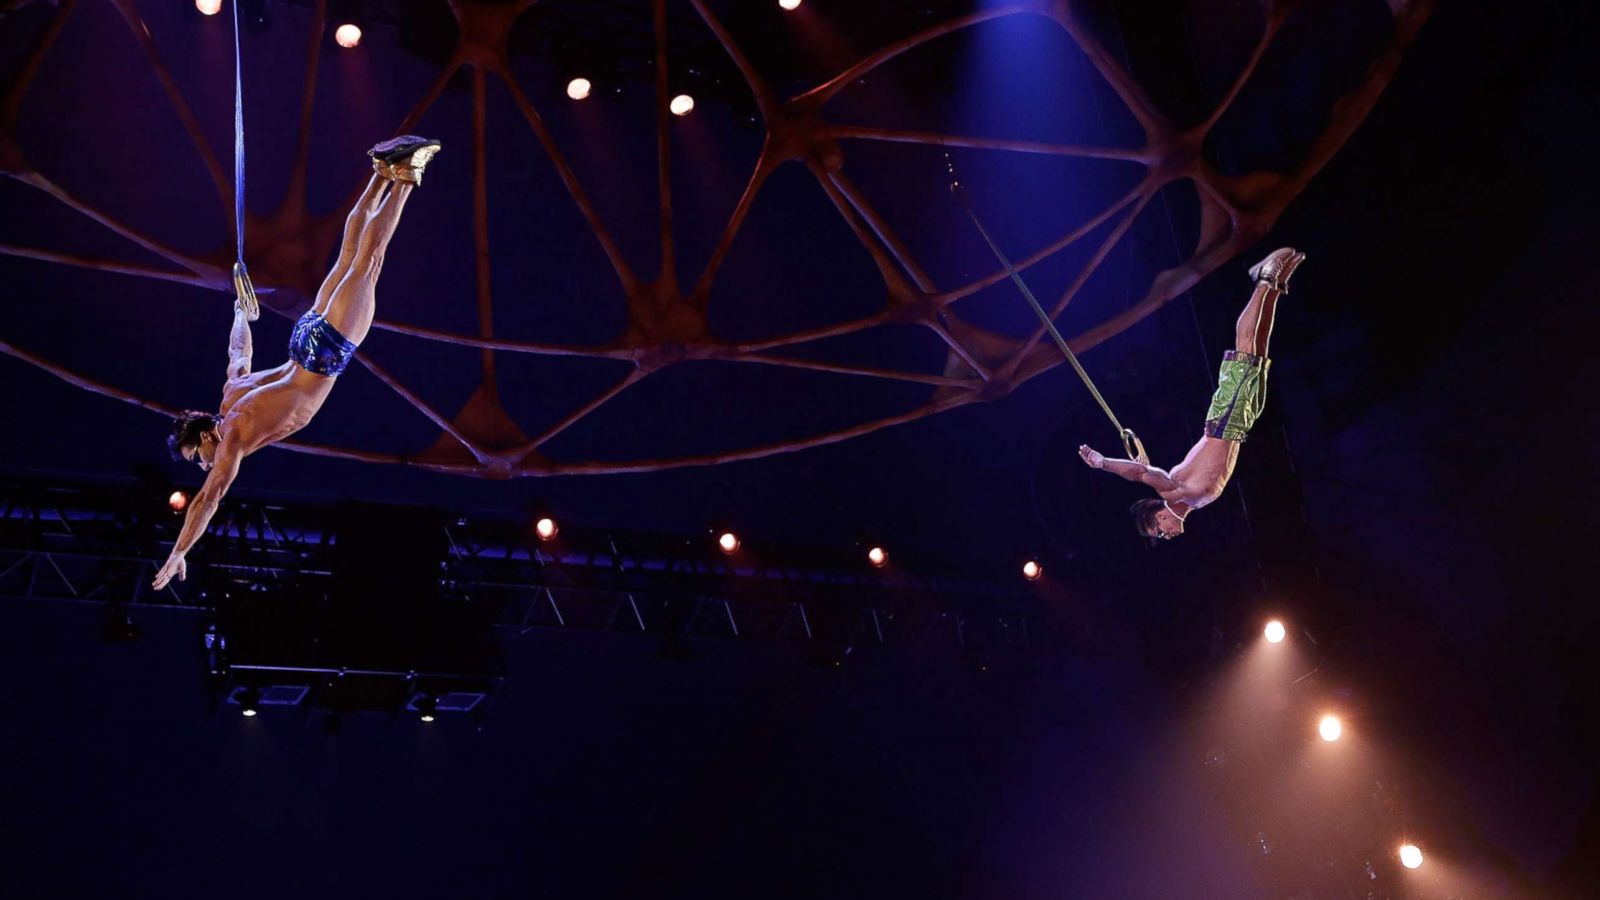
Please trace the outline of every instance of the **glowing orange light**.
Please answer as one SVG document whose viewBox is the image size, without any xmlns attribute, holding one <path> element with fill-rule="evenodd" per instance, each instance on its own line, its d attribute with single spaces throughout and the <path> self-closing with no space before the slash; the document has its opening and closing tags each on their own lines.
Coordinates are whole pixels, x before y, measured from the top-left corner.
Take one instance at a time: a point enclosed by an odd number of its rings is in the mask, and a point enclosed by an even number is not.
<svg viewBox="0 0 1600 900">
<path fill-rule="evenodd" d="M 582 100 L 586 98 L 590 95 L 592 88 L 592 84 L 588 79 L 581 77 L 574 77 L 567 85 L 566 92 L 570 99 L 577 100 Z"/>
<path fill-rule="evenodd" d="M 731 532 L 724 532 L 718 539 L 718 545 L 725 554 L 732 554 L 739 549 L 740 543 L 738 537 Z"/>
<path fill-rule="evenodd" d="M 1272 620 L 1267 623 L 1264 630 L 1264 635 L 1267 641 L 1274 644 L 1282 642 L 1286 636 L 1286 630 L 1284 625 L 1278 620 Z"/>
<path fill-rule="evenodd" d="M 547 541 L 553 538 L 558 532 L 558 527 L 554 520 L 548 517 L 538 519 L 535 525 L 535 530 L 538 537 L 542 540 Z"/>
<path fill-rule="evenodd" d="M 1023 564 L 1022 571 L 1025 579 L 1032 581 L 1036 581 L 1042 576 L 1043 570 L 1041 566 L 1036 561 L 1030 560 Z"/>
<path fill-rule="evenodd" d="M 1423 862 L 1423 854 L 1419 847 L 1413 844 L 1403 844 L 1399 849 L 1399 855 L 1402 865 L 1409 869 L 1415 869 L 1421 866 Z"/>
<path fill-rule="evenodd" d="M 217 14 L 221 8 L 221 0 L 195 0 L 196 9 L 202 14 L 208 16 Z"/>
<path fill-rule="evenodd" d="M 1318 727 L 1319 734 L 1323 740 L 1330 743 L 1339 740 L 1342 735 L 1342 722 L 1334 715 L 1325 715 L 1320 721 Z"/>
<path fill-rule="evenodd" d="M 187 506 L 189 502 L 189 497 L 184 491 L 174 491 L 169 497 L 168 501 L 169 505 L 173 512 L 182 512 Z"/>
<path fill-rule="evenodd" d="M 349 22 L 338 27 L 335 33 L 336 43 L 345 48 L 354 48 L 360 43 L 362 36 L 361 29 L 356 25 Z"/>
<path fill-rule="evenodd" d="M 782 9 L 790 11 L 797 9 L 801 4 L 801 0 L 779 0 L 779 5 Z"/>
<path fill-rule="evenodd" d="M 887 553 L 883 548 L 875 546 L 869 550 L 867 555 L 870 563 L 875 567 L 881 567 L 885 565 L 887 561 Z"/>
<path fill-rule="evenodd" d="M 670 101 L 669 108 L 673 114 L 681 117 L 690 113 L 694 108 L 695 103 L 692 97 L 686 94 L 681 94 L 676 96 Z"/>
</svg>

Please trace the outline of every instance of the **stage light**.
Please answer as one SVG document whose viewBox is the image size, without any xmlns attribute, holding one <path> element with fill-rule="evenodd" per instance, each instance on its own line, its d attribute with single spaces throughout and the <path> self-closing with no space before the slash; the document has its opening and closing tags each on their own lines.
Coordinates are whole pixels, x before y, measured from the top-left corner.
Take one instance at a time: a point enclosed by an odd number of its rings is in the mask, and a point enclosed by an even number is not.
<svg viewBox="0 0 1600 900">
<path fill-rule="evenodd" d="M 685 116 L 693 110 L 695 104 L 693 98 L 687 94 L 679 94 L 672 99 L 669 106 L 670 111 L 675 115 L 680 116 Z"/>
<path fill-rule="evenodd" d="M 875 567 L 883 567 L 886 563 L 888 558 L 885 549 L 874 545 L 868 552 L 867 556 L 870 563 Z"/>
<path fill-rule="evenodd" d="M 1325 715 L 1320 721 L 1318 727 L 1319 736 L 1326 742 L 1336 742 L 1342 735 L 1342 722 L 1334 715 Z"/>
<path fill-rule="evenodd" d="M 590 95 L 592 88 L 592 84 L 588 79 L 581 77 L 577 77 L 569 81 L 566 90 L 568 97 L 574 100 L 582 100 L 586 98 Z"/>
<path fill-rule="evenodd" d="M 258 714 L 257 707 L 260 697 L 260 692 L 253 688 L 245 688 L 236 692 L 234 699 L 241 708 L 241 714 L 245 717 L 254 717 Z"/>
<path fill-rule="evenodd" d="M 1266 625 L 1264 631 L 1264 635 L 1267 641 L 1271 643 L 1280 643 L 1286 638 L 1286 630 L 1283 624 L 1277 620 L 1271 620 Z"/>
<path fill-rule="evenodd" d="M 1042 576 L 1043 570 L 1039 563 L 1032 560 L 1025 562 L 1022 568 L 1022 572 L 1026 580 L 1031 581 L 1036 581 Z"/>
<path fill-rule="evenodd" d="M 740 541 L 736 535 L 731 532 L 723 532 L 718 539 L 718 544 L 723 553 L 731 555 L 736 552 L 740 546 Z"/>
<path fill-rule="evenodd" d="M 419 720 L 424 723 L 430 723 L 435 721 L 435 712 L 437 708 L 437 700 L 433 697 L 425 695 L 419 698 L 413 703 L 419 714 Z"/>
<path fill-rule="evenodd" d="M 208 16 L 216 15 L 221 10 L 221 0 L 195 0 L 196 9 L 202 14 Z"/>
<path fill-rule="evenodd" d="M 796 9 L 801 5 L 801 0 L 778 0 L 780 7 L 788 12 Z"/>
<path fill-rule="evenodd" d="M 184 491 L 175 491 L 168 497 L 168 502 L 169 506 L 174 513 L 181 513 L 187 508 L 189 501 L 189 497 Z"/>
<path fill-rule="evenodd" d="M 362 36 L 361 28 L 353 23 L 341 24 L 336 30 L 335 35 L 336 43 L 345 48 L 354 48 L 360 43 Z"/>
<path fill-rule="evenodd" d="M 536 522 L 535 529 L 536 533 L 540 540 L 547 541 L 555 537 L 558 532 L 558 526 L 552 518 L 547 517 L 543 517 Z"/>
<path fill-rule="evenodd" d="M 1423 854 L 1419 847 L 1410 843 L 1402 845 L 1399 849 L 1399 857 L 1402 864 L 1409 869 L 1415 869 L 1421 866 L 1423 862 Z"/>
</svg>

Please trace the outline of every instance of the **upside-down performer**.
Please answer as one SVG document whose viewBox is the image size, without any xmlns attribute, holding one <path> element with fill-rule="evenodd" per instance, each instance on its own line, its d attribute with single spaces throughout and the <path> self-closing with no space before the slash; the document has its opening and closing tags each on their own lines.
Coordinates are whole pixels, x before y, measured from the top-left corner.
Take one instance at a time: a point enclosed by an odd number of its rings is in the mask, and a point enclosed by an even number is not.
<svg viewBox="0 0 1600 900">
<path fill-rule="evenodd" d="M 375 317 L 375 288 L 387 248 L 409 194 L 420 182 L 426 165 L 440 149 L 440 142 L 409 135 L 378 144 L 369 151 L 375 172 L 346 220 L 339 259 L 320 287 L 313 307 L 295 323 L 288 346 L 289 360 L 274 368 L 252 373 L 251 317 L 242 302 L 237 302 L 229 343 L 229 360 L 219 413 L 187 411 L 177 417 L 167 443 L 174 458 L 197 462 L 209 474 L 190 504 L 184 525 L 167 560 L 155 576 L 152 586 L 159 591 L 174 578 L 186 579 L 186 554 L 202 535 L 247 455 L 297 432 L 310 422 L 330 393 L 337 376 L 346 369 Z"/>
<path fill-rule="evenodd" d="M 1222 494 L 1236 466 L 1239 449 L 1264 406 L 1270 361 L 1267 355 L 1276 301 L 1287 291 L 1290 277 L 1306 255 L 1291 248 L 1281 248 L 1249 270 L 1257 285 L 1237 323 L 1235 348 L 1225 353 L 1202 437 L 1170 473 L 1138 460 L 1108 459 L 1085 444 L 1078 451 L 1087 465 L 1151 487 L 1161 498 L 1140 500 L 1130 508 L 1137 530 L 1147 537 L 1169 540 L 1183 533 L 1187 514 L 1211 503 Z"/>
</svg>

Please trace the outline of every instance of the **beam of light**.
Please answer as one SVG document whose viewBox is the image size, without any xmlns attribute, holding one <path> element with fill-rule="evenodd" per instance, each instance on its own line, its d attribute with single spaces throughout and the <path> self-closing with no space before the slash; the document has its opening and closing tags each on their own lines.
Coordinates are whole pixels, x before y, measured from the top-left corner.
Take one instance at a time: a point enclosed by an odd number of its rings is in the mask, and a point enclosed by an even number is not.
<svg viewBox="0 0 1600 900">
<path fill-rule="evenodd" d="M 718 539 L 718 544 L 723 553 L 731 555 L 739 549 L 740 542 L 737 536 L 731 532 L 723 532 Z"/>
<path fill-rule="evenodd" d="M 1022 572 L 1026 580 L 1031 581 L 1037 581 L 1042 575 L 1044 569 L 1035 561 L 1029 560 L 1022 566 Z"/>
<path fill-rule="evenodd" d="M 1264 635 L 1267 641 L 1274 644 L 1282 642 L 1286 636 L 1286 630 L 1284 625 L 1278 620 L 1271 620 L 1266 625 L 1264 629 Z"/>
<path fill-rule="evenodd" d="M 881 567 L 885 565 L 888 557 L 886 552 L 882 547 L 874 546 L 869 550 L 867 555 L 870 563 L 875 567 Z"/>
<path fill-rule="evenodd" d="M 1330 714 L 1323 716 L 1318 725 L 1318 733 L 1325 742 L 1336 742 L 1342 735 L 1342 723 L 1337 717 Z"/>
<path fill-rule="evenodd" d="M 176 513 L 184 511 L 187 507 L 189 502 L 189 497 L 184 491 L 175 491 L 168 497 L 168 504 L 172 511 Z"/>
<path fill-rule="evenodd" d="M 792 11 L 798 8 L 801 4 L 802 0 L 778 0 L 778 5 L 783 9 L 787 11 Z"/>
<path fill-rule="evenodd" d="M 536 522 L 535 529 L 536 533 L 540 540 L 547 541 L 553 538 L 558 532 L 558 527 L 555 521 L 548 517 L 543 517 Z"/>
<path fill-rule="evenodd" d="M 684 94 L 679 94 L 670 101 L 669 109 L 675 115 L 680 116 L 686 116 L 694 109 L 695 103 L 694 99 L 690 95 Z"/>
<path fill-rule="evenodd" d="M 582 100 L 590 96 L 592 88 L 592 84 L 588 79 L 581 77 L 574 77 L 567 85 L 566 92 L 570 99 L 577 100 Z"/>
<path fill-rule="evenodd" d="M 361 28 L 352 23 L 347 23 L 339 26 L 335 33 L 335 39 L 339 46 L 346 48 L 354 48 L 360 43 L 362 36 Z"/>
<path fill-rule="evenodd" d="M 1423 864 L 1423 853 L 1416 845 L 1407 843 L 1399 847 L 1399 857 L 1402 864 L 1409 869 L 1417 869 Z"/>
<path fill-rule="evenodd" d="M 221 10 L 221 0 L 195 0 L 196 9 L 202 14 L 208 16 L 216 15 Z"/>
</svg>

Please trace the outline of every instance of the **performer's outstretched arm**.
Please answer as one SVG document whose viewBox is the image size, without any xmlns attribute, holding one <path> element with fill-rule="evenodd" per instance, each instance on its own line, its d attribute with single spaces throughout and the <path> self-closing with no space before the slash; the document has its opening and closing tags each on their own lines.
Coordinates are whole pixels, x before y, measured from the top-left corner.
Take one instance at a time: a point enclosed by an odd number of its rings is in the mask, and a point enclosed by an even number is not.
<svg viewBox="0 0 1600 900">
<path fill-rule="evenodd" d="M 176 576 L 180 581 L 186 578 L 185 556 L 204 532 L 236 475 L 242 455 L 231 439 L 225 437 L 204 483 L 190 504 L 183 527 L 167 560 L 154 578 L 153 589 L 160 591 Z"/>
<path fill-rule="evenodd" d="M 1135 460 L 1109 459 L 1086 445 L 1080 445 L 1080 458 L 1093 468 L 1104 470 L 1130 481 L 1144 484 L 1159 492 L 1175 490 L 1177 485 L 1165 470 Z"/>
<path fill-rule="evenodd" d="M 248 319 L 243 309 L 237 304 L 229 342 L 229 361 L 227 373 L 229 379 L 241 377 L 250 373 L 253 350 L 252 338 Z"/>
</svg>

